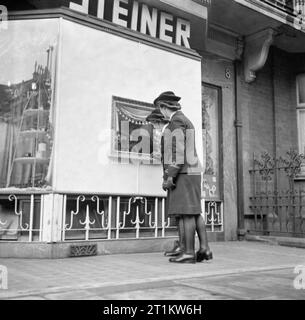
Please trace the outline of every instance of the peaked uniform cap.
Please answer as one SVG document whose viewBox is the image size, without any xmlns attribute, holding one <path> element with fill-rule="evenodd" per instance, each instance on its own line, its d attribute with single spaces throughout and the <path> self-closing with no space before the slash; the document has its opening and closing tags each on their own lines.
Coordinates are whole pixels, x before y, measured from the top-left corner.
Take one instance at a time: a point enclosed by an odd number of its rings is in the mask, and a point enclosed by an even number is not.
<svg viewBox="0 0 305 320">
<path fill-rule="evenodd" d="M 154 100 L 154 104 L 155 104 L 160 101 L 171 101 L 176 102 L 180 101 L 181 97 L 176 96 L 173 91 L 167 91 L 162 93 Z"/>
<path fill-rule="evenodd" d="M 159 108 L 154 109 L 148 116 L 147 115 L 146 121 L 151 122 L 166 122 L 165 118 L 164 117 Z"/>
</svg>

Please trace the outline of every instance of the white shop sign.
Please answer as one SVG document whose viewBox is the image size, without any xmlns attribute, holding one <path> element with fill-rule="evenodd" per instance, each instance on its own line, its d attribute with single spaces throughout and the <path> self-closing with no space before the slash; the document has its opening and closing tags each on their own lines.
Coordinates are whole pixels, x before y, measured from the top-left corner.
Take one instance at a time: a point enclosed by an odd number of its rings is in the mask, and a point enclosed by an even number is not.
<svg viewBox="0 0 305 320">
<path fill-rule="evenodd" d="M 149 6 L 143 3 L 137 1 L 127 0 L 115 0 L 111 1 L 105 0 L 97 0 L 97 11 L 96 16 L 100 19 L 105 19 L 105 12 L 112 6 L 111 22 L 144 34 L 181 46 L 188 48 L 190 48 L 189 40 L 191 35 L 191 26 L 190 21 L 177 17 L 171 14 Z M 82 0 L 80 5 L 70 0 L 69 8 L 85 14 L 89 13 L 90 0 Z"/>
</svg>

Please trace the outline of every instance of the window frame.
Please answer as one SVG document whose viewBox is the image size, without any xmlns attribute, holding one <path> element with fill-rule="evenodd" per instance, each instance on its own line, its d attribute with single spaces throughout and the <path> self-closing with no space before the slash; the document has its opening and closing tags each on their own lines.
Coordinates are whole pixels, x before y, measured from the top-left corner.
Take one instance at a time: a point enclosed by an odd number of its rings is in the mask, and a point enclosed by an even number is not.
<svg viewBox="0 0 305 320">
<path fill-rule="evenodd" d="M 112 116 L 111 125 L 111 148 L 110 157 L 121 160 L 126 159 L 144 161 L 144 163 L 151 164 L 159 164 L 160 160 L 159 156 L 155 157 L 151 154 L 153 153 L 147 154 L 143 153 L 139 153 L 116 150 L 115 147 L 115 142 L 116 134 L 114 129 L 115 127 L 115 122 L 116 112 L 115 108 L 117 103 L 125 103 L 133 107 L 147 109 L 153 111 L 155 108 L 153 104 L 141 101 L 129 99 L 117 96 L 112 96 L 112 108 L 111 112 Z"/>
<path fill-rule="evenodd" d="M 217 150 L 218 156 L 218 164 L 217 168 L 218 172 L 218 179 L 217 183 L 219 188 L 219 196 L 213 197 L 205 196 L 202 193 L 202 197 L 207 201 L 218 201 L 222 202 L 224 197 L 224 192 L 223 185 L 224 181 L 223 172 L 223 143 L 223 88 L 220 86 L 213 83 L 202 81 L 202 94 L 205 87 L 217 91 L 217 97 L 218 101 L 217 106 L 218 120 L 217 118 L 218 124 L 218 135 L 217 140 L 218 146 Z M 201 103 L 201 113 L 203 106 L 201 101 Z M 205 173 L 204 171 L 202 176 L 204 179 Z M 203 123 L 203 116 L 200 121 Z M 203 185 L 202 190 L 203 192 Z M 203 130 L 202 133 L 203 136 Z"/>
<path fill-rule="evenodd" d="M 301 129 L 300 118 L 300 113 L 305 112 L 305 101 L 304 103 L 300 103 L 299 98 L 300 98 L 299 91 L 299 79 L 303 77 L 305 78 L 305 73 L 303 73 L 296 76 L 296 100 L 297 98 L 296 105 L 297 119 L 298 137 L 298 145 L 299 153 L 305 153 L 305 136 L 302 140 Z M 302 145 L 304 146 L 302 149 Z"/>
</svg>

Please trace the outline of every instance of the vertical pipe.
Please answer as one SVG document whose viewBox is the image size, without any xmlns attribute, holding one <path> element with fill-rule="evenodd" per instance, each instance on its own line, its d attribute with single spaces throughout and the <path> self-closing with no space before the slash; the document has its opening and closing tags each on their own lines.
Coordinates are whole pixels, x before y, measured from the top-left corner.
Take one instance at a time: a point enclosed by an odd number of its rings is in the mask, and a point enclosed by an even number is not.
<svg viewBox="0 0 305 320">
<path fill-rule="evenodd" d="M 117 200 L 117 208 L 116 212 L 117 210 L 116 215 L 116 239 L 119 239 L 120 225 L 120 198 L 118 195 Z"/>
<path fill-rule="evenodd" d="M 111 238 L 112 221 L 112 198 L 110 195 L 108 205 L 108 225 L 107 223 L 108 231 L 108 240 L 112 239 Z"/>
<path fill-rule="evenodd" d="M 274 194 L 273 202 L 275 206 L 275 212 L 277 216 L 278 214 L 278 195 L 279 175 L 278 177 L 279 171 L 277 157 L 278 157 L 277 142 L 277 128 L 276 124 L 277 120 L 276 113 L 276 97 L 275 90 L 276 92 L 275 85 L 275 77 L 274 72 L 275 68 L 274 57 L 274 50 L 275 49 L 271 48 L 270 57 L 271 55 L 271 66 L 272 96 L 273 120 L 273 154 L 275 161 L 274 181 L 274 185 L 273 196 Z"/>
<path fill-rule="evenodd" d="M 237 231 L 238 239 L 243 240 L 245 233 L 244 210 L 244 186 L 243 175 L 244 177 L 243 168 L 243 145 L 242 138 L 243 140 L 242 127 L 242 105 L 240 100 L 241 92 L 241 64 L 238 60 L 234 62 L 235 86 L 235 112 L 236 120 L 235 118 L 236 136 L 236 148 L 237 170 Z"/>
<path fill-rule="evenodd" d="M 257 192 L 257 178 L 258 170 L 256 169 L 255 158 L 255 153 L 253 152 L 252 164 L 253 166 L 253 192 L 254 208 L 253 206 L 254 212 L 254 228 L 256 232 L 258 229 L 258 218 L 259 204 L 261 200 L 261 191 L 259 187 L 259 192 Z"/>
<path fill-rule="evenodd" d="M 31 197 L 30 206 L 30 213 L 29 230 L 29 242 L 32 242 L 33 224 L 34 208 L 34 196 L 32 193 Z"/>
</svg>

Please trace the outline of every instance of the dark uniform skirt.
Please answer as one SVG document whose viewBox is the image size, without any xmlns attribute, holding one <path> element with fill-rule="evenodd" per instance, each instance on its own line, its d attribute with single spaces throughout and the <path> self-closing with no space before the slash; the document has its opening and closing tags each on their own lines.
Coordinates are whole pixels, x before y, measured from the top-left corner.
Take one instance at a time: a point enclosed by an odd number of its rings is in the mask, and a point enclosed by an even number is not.
<svg viewBox="0 0 305 320">
<path fill-rule="evenodd" d="M 177 186 L 173 189 L 168 191 L 167 200 L 167 211 L 168 215 L 198 215 L 202 213 L 201 204 L 201 175 L 179 174 L 174 182 Z"/>
</svg>

